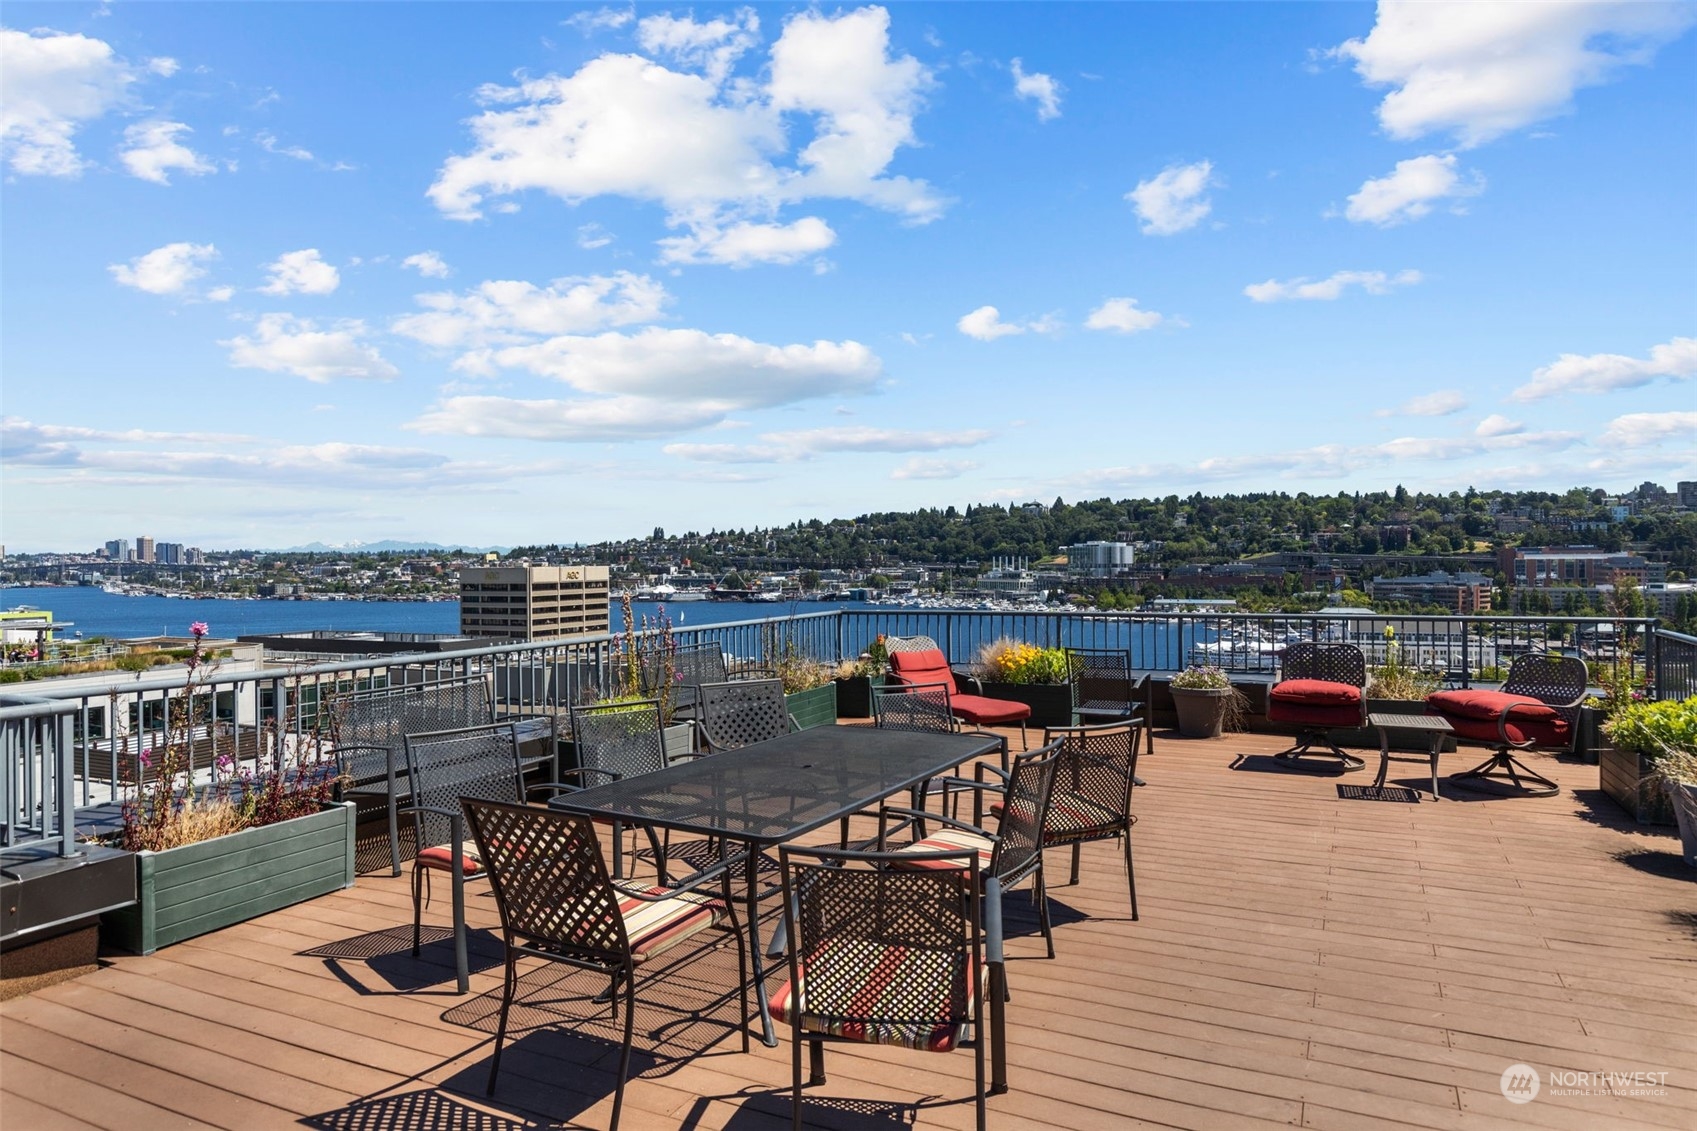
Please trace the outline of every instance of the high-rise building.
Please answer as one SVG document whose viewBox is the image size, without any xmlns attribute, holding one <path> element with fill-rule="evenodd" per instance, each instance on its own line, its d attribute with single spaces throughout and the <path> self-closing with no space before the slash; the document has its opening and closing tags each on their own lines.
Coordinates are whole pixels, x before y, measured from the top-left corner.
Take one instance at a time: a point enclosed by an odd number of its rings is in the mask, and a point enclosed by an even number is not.
<svg viewBox="0 0 1697 1131">
<path fill-rule="evenodd" d="M 159 542 L 155 549 L 157 561 L 161 564 L 179 565 L 184 563 L 184 545 L 179 543 Z"/>
<path fill-rule="evenodd" d="M 605 566 L 545 566 L 522 564 L 507 566 L 466 568 L 459 571 L 460 601 L 460 632 L 469 636 L 509 640 L 546 640 L 608 632 L 609 628 L 609 569 Z"/>
<path fill-rule="evenodd" d="M 136 546 L 135 561 L 150 563 L 155 561 L 155 543 L 151 537 L 141 536 L 136 539 Z"/>
<path fill-rule="evenodd" d="M 108 559 L 117 562 L 122 562 L 130 560 L 130 547 L 127 539 L 116 539 L 105 542 L 105 549 Z"/>
<path fill-rule="evenodd" d="M 1677 486 L 1678 505 L 1687 509 L 1697 509 L 1697 481 L 1678 481 Z"/>
</svg>

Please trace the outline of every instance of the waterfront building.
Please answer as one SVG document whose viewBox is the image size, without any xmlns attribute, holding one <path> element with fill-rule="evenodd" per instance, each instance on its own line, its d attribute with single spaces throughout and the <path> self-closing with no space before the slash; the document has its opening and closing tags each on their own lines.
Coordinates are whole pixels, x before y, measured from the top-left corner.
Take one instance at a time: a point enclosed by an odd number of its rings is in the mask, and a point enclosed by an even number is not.
<svg viewBox="0 0 1697 1131">
<path fill-rule="evenodd" d="M 1632 554 L 1607 551 L 1594 546 L 1579 546 L 1528 548 L 1505 546 L 1499 552 L 1499 564 L 1511 587 L 1549 587 L 1614 585 L 1629 580 L 1641 585 L 1666 581 L 1666 565 Z"/>
<path fill-rule="evenodd" d="M 1448 572 L 1440 570 L 1425 574 L 1405 577 L 1382 577 L 1369 581 L 1368 591 L 1375 600 L 1403 601 L 1419 605 L 1438 605 L 1462 614 L 1489 612 L 1492 606 L 1492 581 L 1487 575 L 1475 572 Z"/>
<path fill-rule="evenodd" d="M 507 640 L 545 640 L 609 632 L 609 567 L 582 565 L 555 566 L 520 564 L 507 566 L 469 567 L 459 570 L 460 602 L 460 630 L 465 636 Z"/>
<path fill-rule="evenodd" d="M 1134 548 L 1126 542 L 1112 541 L 1090 541 L 1065 547 L 1063 552 L 1067 555 L 1067 568 L 1070 573 L 1102 578 L 1117 576 L 1134 565 L 1135 555 Z"/>
</svg>

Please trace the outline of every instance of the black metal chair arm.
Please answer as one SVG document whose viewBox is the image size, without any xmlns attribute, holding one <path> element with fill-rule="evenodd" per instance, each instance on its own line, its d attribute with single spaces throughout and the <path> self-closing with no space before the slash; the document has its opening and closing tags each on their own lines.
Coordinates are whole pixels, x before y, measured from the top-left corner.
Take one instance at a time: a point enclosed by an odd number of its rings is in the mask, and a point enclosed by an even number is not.
<svg viewBox="0 0 1697 1131">
<path fill-rule="evenodd" d="M 1589 690 L 1582 692 L 1573 702 L 1563 703 L 1547 703 L 1535 704 L 1523 702 L 1510 703 L 1500 712 L 1497 721 L 1500 740 L 1507 746 L 1517 749 L 1527 749 L 1535 745 L 1535 740 L 1531 738 L 1518 742 L 1511 740 L 1508 734 L 1508 725 L 1511 717 L 1516 710 L 1537 706 L 1545 706 L 1560 711 L 1572 711 L 1581 706 L 1589 694 Z"/>
<path fill-rule="evenodd" d="M 970 687 L 973 693 L 982 696 L 984 692 L 982 679 L 969 668 L 951 665 L 950 670 L 959 685 L 966 685 Z"/>
<path fill-rule="evenodd" d="M 693 892 L 709 881 L 721 878 L 751 856 L 749 852 L 743 851 L 724 858 L 676 882 L 663 885 L 666 890 L 655 894 L 615 880 L 612 885 L 623 895 L 644 902 L 659 902 Z"/>
<path fill-rule="evenodd" d="M 562 782 L 547 782 L 526 786 L 525 795 L 527 799 L 533 796 L 547 791 L 551 797 L 562 794 L 579 792 L 586 787 Z"/>
<path fill-rule="evenodd" d="M 996 839 L 996 835 L 973 823 L 925 811 L 900 807 L 884 807 L 879 810 L 881 816 L 890 815 L 902 816 L 909 819 L 909 823 L 934 822 L 980 835 L 992 841 Z"/>
<path fill-rule="evenodd" d="M 984 939 L 987 965 L 1000 966 L 1005 965 L 1002 913 L 1001 882 L 995 877 L 987 875 L 984 879 L 983 916 Z"/>
</svg>

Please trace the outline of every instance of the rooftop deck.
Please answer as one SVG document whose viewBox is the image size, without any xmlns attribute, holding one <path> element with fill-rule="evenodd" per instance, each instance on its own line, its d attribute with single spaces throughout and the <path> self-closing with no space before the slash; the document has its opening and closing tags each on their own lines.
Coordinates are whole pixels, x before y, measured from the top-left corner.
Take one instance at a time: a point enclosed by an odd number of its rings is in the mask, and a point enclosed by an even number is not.
<svg viewBox="0 0 1697 1131">
<path fill-rule="evenodd" d="M 1010 1094 L 991 1099 L 991 1125 L 1000 1128 L 1415 1128 L 1690 1128 L 1697 1120 L 1697 890 L 1669 832 L 1633 827 L 1597 789 L 1596 768 L 1534 755 L 1533 765 L 1567 787 L 1556 798 L 1488 800 L 1456 791 L 1439 804 L 1344 799 L 1337 786 L 1367 784 L 1372 770 L 1334 779 L 1266 768 L 1277 736 L 1239 735 L 1203 742 L 1163 735 L 1142 763 L 1135 842 L 1141 921 L 1128 920 L 1123 872 L 1112 844 L 1086 845 L 1082 884 L 1064 887 L 1066 855 L 1051 858 L 1058 959 L 1047 962 L 1024 894 L 1010 898 Z M 362 876 L 357 887 L 143 957 L 118 957 L 98 972 L 0 1005 L 0 1120 L 13 1129 L 267 1127 L 481 1131 L 607 1124 L 617 1033 L 575 996 L 601 987 L 551 970 L 530 975 L 495 1098 L 482 1098 L 498 991 L 497 941 L 475 930 L 473 995 L 456 997 L 446 942 L 409 957 L 407 880 Z M 714 941 L 714 951 L 641 990 L 625 1128 L 787 1128 L 789 1046 L 743 1054 L 735 1036 L 734 951 Z M 827 1086 L 809 1090 L 809 1125 L 847 1129 L 971 1127 L 972 1057 L 832 1046 Z M 1551 1094 L 1517 1106 L 1499 1094 L 1501 1072 L 1516 1061 L 1551 1070 L 1667 1073 L 1662 1096 Z M 472 887 L 468 914 L 475 928 L 496 923 L 488 889 Z M 1395 763 L 1391 780 L 1419 784 L 1423 767 Z M 1467 748 L 1444 759 L 1446 773 L 1479 760 Z M 440 897 L 425 922 L 448 922 Z"/>
</svg>

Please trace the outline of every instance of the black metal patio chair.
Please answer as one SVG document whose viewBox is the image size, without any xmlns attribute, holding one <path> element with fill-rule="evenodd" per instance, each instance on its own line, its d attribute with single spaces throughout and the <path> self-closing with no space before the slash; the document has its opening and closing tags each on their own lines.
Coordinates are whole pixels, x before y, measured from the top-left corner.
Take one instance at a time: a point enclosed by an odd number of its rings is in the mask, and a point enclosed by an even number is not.
<svg viewBox="0 0 1697 1131">
<path fill-rule="evenodd" d="M 729 680 L 700 686 L 698 728 L 708 754 L 732 750 L 780 736 L 798 728 L 787 710 L 781 679 Z"/>
<path fill-rule="evenodd" d="M 1007 1092 L 1004 1008 L 1006 991 L 998 880 L 982 871 L 980 853 L 971 848 L 896 854 L 796 848 L 782 846 L 784 928 L 791 939 L 788 982 L 772 996 L 773 1017 L 792 1028 L 792 1128 L 802 1128 L 802 1045 L 809 1046 L 809 1084 L 826 1083 L 823 1045 L 828 1042 L 896 1045 L 923 1051 L 950 1052 L 971 1039 L 975 1054 L 977 1128 L 986 1127 L 986 1095 Z M 991 1080 L 985 1088 L 986 1044 L 991 1045 Z"/>
<path fill-rule="evenodd" d="M 668 753 L 664 738 L 660 700 L 645 700 L 572 708 L 570 718 L 578 765 L 591 772 L 597 781 L 615 781 L 663 769 L 676 758 L 689 755 Z M 645 828 L 662 882 L 665 877 L 665 860 L 662 842 L 651 828 Z M 623 831 L 614 825 L 613 876 L 623 877 Z"/>
<path fill-rule="evenodd" d="M 1504 783 L 1528 796 L 1548 796 L 1559 792 L 1559 785 L 1522 764 L 1511 752 L 1536 748 L 1571 751 L 1576 736 L 1579 708 L 1587 694 L 1589 674 L 1583 659 L 1553 654 L 1531 653 L 1516 658 L 1501 689 L 1448 689 L 1427 696 L 1427 712 L 1446 718 L 1458 737 L 1494 745 L 1493 756 L 1472 769 L 1449 775 L 1452 783 L 1469 789 L 1480 783 Z"/>
<path fill-rule="evenodd" d="M 606 974 L 611 981 L 606 996 L 615 1022 L 623 998 L 624 1028 L 609 1131 L 619 1125 L 632 1051 L 637 968 L 712 926 L 723 924 L 736 941 L 741 1008 L 739 1019 L 744 1053 L 749 1052 L 748 960 L 729 885 L 730 861 L 722 860 L 675 886 L 641 887 L 616 883 L 608 874 L 594 825 L 587 817 L 543 808 L 467 798 L 461 804 L 475 847 L 488 872 L 500 918 L 504 952 L 503 993 L 487 1088 L 494 1095 L 521 958 L 533 958 Z M 710 897 L 703 889 L 717 879 L 719 895 Z"/>
<path fill-rule="evenodd" d="M 1130 830 L 1137 820 L 1131 809 L 1139 747 L 1139 731 L 1148 731 L 1147 720 L 1096 725 L 1044 729 L 1045 744 L 1059 742 L 1058 760 L 1044 831 L 1045 848 L 1072 846 L 1070 884 L 1079 883 L 1082 845 L 1100 840 L 1123 839 L 1132 920 L 1139 919 Z"/>
<path fill-rule="evenodd" d="M 403 736 L 403 747 L 411 799 L 398 812 L 413 815 L 417 851 L 412 866 L 413 937 L 412 955 L 420 953 L 422 912 L 431 873 L 444 870 L 450 874 L 455 958 L 458 993 L 469 992 L 464 883 L 487 875 L 484 859 L 464 834 L 460 802 L 464 797 L 519 803 L 531 792 L 571 790 L 575 787 L 551 781 L 525 790 L 517 723 L 505 722 Z M 593 771 L 578 770 L 576 776 L 595 776 Z"/>
<path fill-rule="evenodd" d="M 1054 958 L 1053 936 L 1043 868 L 1046 821 L 1061 743 L 1057 741 L 1015 757 L 1004 783 L 958 778 L 943 779 L 947 784 L 974 790 L 974 821 L 968 822 L 915 809 L 881 806 L 877 851 L 887 851 L 891 832 L 911 828 L 917 836 L 911 843 L 895 850 L 895 854 L 912 856 L 907 867 L 928 868 L 927 855 L 968 849 L 978 852 L 983 876 L 995 879 L 1004 893 L 1029 879 L 1033 881 L 1032 898 L 1037 908 L 1048 957 Z M 985 799 L 997 795 L 1003 803 L 994 832 L 984 828 Z M 1001 777 L 1001 772 L 980 762 L 978 766 Z M 939 828 L 928 835 L 925 829 L 934 822 Z M 900 818 L 899 825 L 892 829 L 890 817 Z"/>
<path fill-rule="evenodd" d="M 1366 715 L 1364 689 L 1367 679 L 1365 658 L 1359 646 L 1345 643 L 1304 642 L 1291 644 L 1282 655 L 1280 679 L 1268 692 L 1267 721 L 1299 727 L 1298 739 L 1290 748 L 1273 756 L 1277 766 L 1296 767 L 1306 755 L 1337 759 L 1330 767 L 1341 773 L 1364 768 L 1364 759 L 1343 750 L 1330 738 L 1329 730 L 1364 726 Z"/>
</svg>

